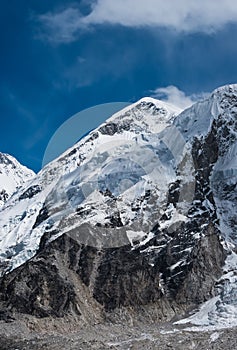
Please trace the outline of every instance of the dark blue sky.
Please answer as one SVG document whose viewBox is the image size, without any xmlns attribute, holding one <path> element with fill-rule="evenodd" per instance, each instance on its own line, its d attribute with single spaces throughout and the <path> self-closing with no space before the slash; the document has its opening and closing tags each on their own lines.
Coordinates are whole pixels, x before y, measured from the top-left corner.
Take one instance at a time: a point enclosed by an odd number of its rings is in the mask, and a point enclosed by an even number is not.
<svg viewBox="0 0 237 350">
<path fill-rule="evenodd" d="M 237 21 L 228 19 L 228 14 L 220 27 L 213 22 L 212 29 L 203 30 L 193 24 L 179 30 L 180 22 L 172 18 L 166 23 L 159 24 L 160 19 L 157 14 L 157 25 L 153 23 L 145 25 L 133 21 L 142 21 L 140 13 L 135 13 L 130 23 L 123 23 L 123 16 L 111 21 L 106 18 L 106 0 L 94 1 L 67 1 L 3 0 L 1 4 L 0 21 L 1 30 L 0 39 L 1 50 L 0 61 L 0 108 L 1 128 L 0 151 L 12 154 L 21 162 L 36 171 L 40 169 L 44 152 L 51 137 L 60 125 L 74 114 L 86 108 L 102 103 L 123 101 L 133 102 L 144 96 L 152 95 L 154 90 L 172 85 L 177 87 L 189 96 L 211 91 L 221 85 L 237 82 L 237 47 L 236 43 L 237 33 Z M 206 23 L 209 19 L 204 18 L 201 24 Z M 148 5 L 155 0 L 147 0 Z M 97 10 L 98 2 L 102 9 Z M 120 9 L 116 9 L 118 15 Z"/>
</svg>

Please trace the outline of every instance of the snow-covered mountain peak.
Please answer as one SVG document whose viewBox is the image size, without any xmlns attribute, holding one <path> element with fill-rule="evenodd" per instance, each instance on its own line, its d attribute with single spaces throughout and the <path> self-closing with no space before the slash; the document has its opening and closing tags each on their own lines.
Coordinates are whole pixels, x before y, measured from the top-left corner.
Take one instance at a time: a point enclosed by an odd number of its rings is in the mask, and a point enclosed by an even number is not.
<svg viewBox="0 0 237 350">
<path fill-rule="evenodd" d="M 49 184 L 51 178 L 50 174 L 54 173 L 54 179 L 74 170 L 93 154 L 98 151 L 98 149 L 111 142 L 115 145 L 120 140 L 128 142 L 129 140 L 134 142 L 137 138 L 141 139 L 144 133 L 154 134 L 160 132 L 168 126 L 181 111 L 181 109 L 170 104 L 150 97 L 145 97 L 114 114 L 97 128 L 93 130 L 76 144 L 67 150 L 56 159 L 47 165 L 40 171 L 39 176 L 45 177 L 46 172 L 47 174 L 47 179 L 43 182 Z"/>
<path fill-rule="evenodd" d="M 142 98 L 136 102 L 136 105 L 138 105 L 141 103 L 145 103 L 150 104 L 150 103 L 154 104 L 157 108 L 163 108 L 170 112 L 171 113 L 173 113 L 177 115 L 182 111 L 182 109 L 172 104 L 165 101 L 160 100 L 150 97 L 144 97 Z"/>
<path fill-rule="evenodd" d="M 8 198 L 20 187 L 26 182 L 32 179 L 36 175 L 33 171 L 22 165 L 18 162 L 15 158 L 8 154 L 0 153 L 0 206 L 1 208 Z"/>
<path fill-rule="evenodd" d="M 165 128 L 169 124 L 171 123 L 175 116 L 177 116 L 181 111 L 181 109 L 170 104 L 150 97 L 145 97 L 116 113 L 103 123 L 99 129 L 100 133 L 113 135 L 116 133 L 120 133 L 127 130 L 132 131 L 139 133 L 146 132 L 152 132 L 150 133 L 158 132 Z"/>
<path fill-rule="evenodd" d="M 218 147 L 222 149 L 222 153 L 229 147 L 226 147 L 230 140 L 224 140 L 223 133 L 229 131 L 230 135 L 229 137 L 235 139 L 234 133 L 237 131 L 233 127 L 236 121 L 237 105 L 237 84 L 223 86 L 213 91 L 211 95 L 203 100 L 196 103 L 178 115 L 174 122 L 174 124 L 182 134 L 185 139 L 189 140 L 195 137 L 200 137 L 210 131 L 213 123 L 216 125 L 217 133 L 222 140 Z"/>
</svg>

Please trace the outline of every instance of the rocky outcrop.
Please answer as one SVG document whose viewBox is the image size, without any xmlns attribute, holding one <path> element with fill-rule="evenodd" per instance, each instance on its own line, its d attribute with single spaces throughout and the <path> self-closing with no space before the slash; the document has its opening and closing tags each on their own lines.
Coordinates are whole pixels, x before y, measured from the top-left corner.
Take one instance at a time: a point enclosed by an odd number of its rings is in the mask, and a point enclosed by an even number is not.
<svg viewBox="0 0 237 350">
<path fill-rule="evenodd" d="M 95 318 L 100 316 L 100 307 L 91 296 L 84 284 L 83 280 L 88 272 L 86 268 L 79 277 L 78 273 L 79 265 L 73 267 L 75 255 L 80 255 L 81 248 L 67 236 L 63 236 L 48 246 L 35 257 L 17 269 L 6 275 L 1 279 L 0 296 L 2 310 L 9 310 L 12 312 L 18 312 L 44 317 L 48 316 L 61 317 L 67 313 L 71 313 L 77 315 L 82 315 L 86 318 Z"/>
<path fill-rule="evenodd" d="M 191 306 L 197 305 L 213 296 L 215 283 L 220 275 L 225 256 L 217 234 L 213 226 L 209 225 L 204 235 L 194 246 L 186 262 L 182 263 L 187 247 L 191 244 L 190 237 L 186 234 L 180 237 L 181 229 L 168 245 L 157 255 L 155 245 L 159 246 L 159 231 L 156 237 L 142 248 L 138 248 L 131 250 L 130 246 L 100 250 L 87 246 L 82 246 L 65 234 L 46 246 L 35 257 L 1 279 L 0 291 L 1 309 L 31 314 L 41 317 L 52 316 L 61 317 L 68 313 L 80 315 L 85 308 L 87 314 L 98 312 L 97 318 L 101 315 L 100 304 L 105 311 L 111 311 L 117 308 L 144 306 L 151 303 L 165 304 L 167 313 L 173 316 L 173 304 L 178 309 L 186 310 Z"/>
<path fill-rule="evenodd" d="M 31 198 L 35 196 L 35 195 L 41 191 L 41 187 L 39 185 L 35 185 L 30 187 L 24 192 L 24 193 L 20 195 L 19 200 L 25 199 L 27 198 Z"/>
</svg>

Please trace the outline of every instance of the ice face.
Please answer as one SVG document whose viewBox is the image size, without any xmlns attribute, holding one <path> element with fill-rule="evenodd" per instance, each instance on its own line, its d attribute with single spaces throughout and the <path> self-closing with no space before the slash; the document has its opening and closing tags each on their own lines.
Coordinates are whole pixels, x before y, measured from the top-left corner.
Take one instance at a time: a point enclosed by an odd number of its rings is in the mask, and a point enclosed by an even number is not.
<svg viewBox="0 0 237 350">
<path fill-rule="evenodd" d="M 98 186 L 100 191 L 104 192 L 108 189 L 113 195 L 117 197 L 129 188 L 135 184 L 140 181 L 142 176 L 145 175 L 145 170 L 138 164 L 133 161 L 126 158 L 118 158 L 103 167 L 100 174 L 98 178 Z"/>
</svg>

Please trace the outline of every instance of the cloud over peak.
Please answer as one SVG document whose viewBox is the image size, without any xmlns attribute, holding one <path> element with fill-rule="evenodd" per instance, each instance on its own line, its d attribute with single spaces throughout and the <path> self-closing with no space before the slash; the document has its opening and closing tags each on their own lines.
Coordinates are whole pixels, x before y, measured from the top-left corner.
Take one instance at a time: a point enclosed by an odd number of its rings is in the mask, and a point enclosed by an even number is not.
<svg viewBox="0 0 237 350">
<path fill-rule="evenodd" d="M 188 108 L 189 107 L 193 104 L 199 100 L 205 99 L 205 98 L 209 96 L 209 93 L 205 93 L 195 94 L 188 96 L 182 91 L 178 88 L 176 86 L 170 85 L 171 86 L 157 88 L 153 91 L 151 96 L 158 99 L 162 100 L 178 107 L 182 109 Z"/>
</svg>

